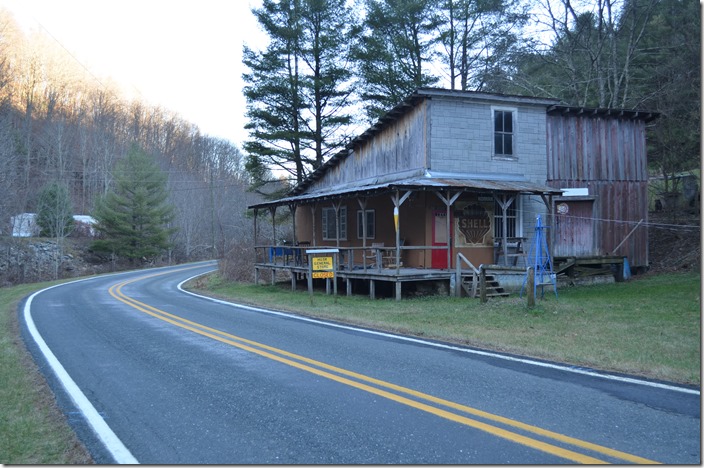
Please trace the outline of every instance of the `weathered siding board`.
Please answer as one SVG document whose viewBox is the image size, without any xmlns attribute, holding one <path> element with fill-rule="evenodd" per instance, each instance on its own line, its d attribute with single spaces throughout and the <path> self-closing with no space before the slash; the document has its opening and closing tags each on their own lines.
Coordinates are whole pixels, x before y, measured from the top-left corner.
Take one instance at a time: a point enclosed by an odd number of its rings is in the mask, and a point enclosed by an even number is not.
<svg viewBox="0 0 704 468">
<path fill-rule="evenodd" d="M 560 201 L 560 203 L 567 203 L 569 207 L 569 212 L 563 215 L 559 214 L 555 214 L 555 233 L 556 239 L 553 250 L 554 256 L 590 256 L 597 255 L 595 248 L 594 226 L 595 222 L 593 218 L 593 201 Z"/>
<path fill-rule="evenodd" d="M 547 133 L 548 171 L 549 177 L 553 179 L 580 180 L 647 180 L 647 164 L 645 160 L 644 127 L 641 121 L 565 116 L 548 116 L 549 128 Z"/>
<path fill-rule="evenodd" d="M 593 230 L 595 241 L 592 251 L 592 255 L 627 255 L 632 266 L 648 266 L 647 231 L 644 225 L 635 230 L 618 251 L 613 252 L 643 217 L 647 215 L 647 168 L 645 134 L 645 125 L 643 121 L 600 116 L 583 116 L 551 114 L 548 118 L 548 136 L 547 153 L 548 185 L 557 188 L 588 187 L 590 195 L 594 197 L 594 221 Z M 575 233 L 569 238 L 556 236 L 554 248 L 555 256 L 571 252 L 572 256 L 585 251 L 584 238 Z M 582 223 L 573 222 L 572 229 L 587 229 L 588 222 Z"/>
<path fill-rule="evenodd" d="M 426 157 L 426 151 L 425 114 L 427 107 L 421 104 L 391 124 L 372 138 L 357 144 L 353 150 L 352 154 L 335 166 L 329 169 L 323 178 L 313 183 L 310 188 L 310 192 L 354 184 L 374 183 L 375 179 L 383 176 L 388 177 L 394 174 L 415 169 L 423 170 Z"/>
</svg>

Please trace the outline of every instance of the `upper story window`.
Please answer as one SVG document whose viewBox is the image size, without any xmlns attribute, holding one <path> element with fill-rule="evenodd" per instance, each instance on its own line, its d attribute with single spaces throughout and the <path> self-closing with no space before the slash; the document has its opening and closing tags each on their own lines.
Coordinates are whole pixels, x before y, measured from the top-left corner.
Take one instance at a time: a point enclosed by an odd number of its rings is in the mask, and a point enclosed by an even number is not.
<svg viewBox="0 0 704 468">
<path fill-rule="evenodd" d="M 507 157 L 511 158 L 515 157 L 515 131 L 514 120 L 515 110 L 511 109 L 493 109 L 494 129 L 494 142 L 493 155 L 499 157 Z"/>
<path fill-rule="evenodd" d="M 337 240 L 337 228 L 335 220 L 335 209 L 331 207 L 322 209 L 322 232 L 324 240 Z M 342 205 L 339 209 L 339 226 L 340 240 L 347 240 L 347 207 Z"/>
</svg>

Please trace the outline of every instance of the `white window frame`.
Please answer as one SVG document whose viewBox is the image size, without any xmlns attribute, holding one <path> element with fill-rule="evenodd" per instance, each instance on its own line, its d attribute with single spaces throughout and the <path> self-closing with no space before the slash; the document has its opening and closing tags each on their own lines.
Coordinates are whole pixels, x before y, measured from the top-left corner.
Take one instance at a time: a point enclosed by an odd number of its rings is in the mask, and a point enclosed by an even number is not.
<svg viewBox="0 0 704 468">
<path fill-rule="evenodd" d="M 334 222 L 331 224 L 332 228 L 332 232 L 328 232 L 328 217 L 330 217 L 334 220 L 335 210 L 333 207 L 322 207 L 322 230 L 323 240 L 337 240 Z M 339 211 L 339 220 L 340 240 L 347 240 L 347 206 L 340 206 Z"/>
<path fill-rule="evenodd" d="M 517 143 L 518 125 L 517 119 L 518 109 L 514 107 L 491 106 L 491 143 L 492 157 L 498 159 L 507 159 L 514 160 L 518 158 L 518 147 Z M 497 150 L 495 141 L 496 137 L 495 122 L 496 124 L 496 112 L 511 112 L 512 131 L 510 132 L 511 138 L 512 154 L 497 154 Z M 507 132 L 502 133 L 506 134 Z"/>
<path fill-rule="evenodd" d="M 375 239 L 375 228 L 376 224 L 375 219 L 375 210 L 364 210 L 364 212 L 367 216 L 367 239 Z M 357 239 L 363 239 L 363 210 L 357 210 Z M 371 226 L 370 221 L 369 216 L 371 216 Z"/>
</svg>

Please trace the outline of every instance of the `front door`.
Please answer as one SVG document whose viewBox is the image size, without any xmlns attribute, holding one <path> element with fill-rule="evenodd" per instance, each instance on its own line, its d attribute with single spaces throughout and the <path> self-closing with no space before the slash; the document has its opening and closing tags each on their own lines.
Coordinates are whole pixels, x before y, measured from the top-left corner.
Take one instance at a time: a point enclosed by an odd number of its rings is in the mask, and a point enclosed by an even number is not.
<svg viewBox="0 0 704 468">
<path fill-rule="evenodd" d="M 431 267 L 434 269 L 444 269 L 448 268 L 447 255 L 448 236 L 447 225 L 447 212 L 444 210 L 435 210 L 433 214 L 432 247 L 446 247 L 444 248 L 433 248 L 431 256 Z"/>
</svg>

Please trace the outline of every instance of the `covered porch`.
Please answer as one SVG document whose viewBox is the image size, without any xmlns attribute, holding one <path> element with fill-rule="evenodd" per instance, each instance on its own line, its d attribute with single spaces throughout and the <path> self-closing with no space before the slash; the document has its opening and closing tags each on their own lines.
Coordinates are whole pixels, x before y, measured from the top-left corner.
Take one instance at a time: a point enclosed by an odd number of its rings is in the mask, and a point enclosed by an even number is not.
<svg viewBox="0 0 704 468">
<path fill-rule="evenodd" d="M 284 276 L 290 276 L 293 289 L 297 287 L 297 281 L 311 281 L 309 249 L 336 249 L 336 281 L 326 281 L 327 288 L 344 287 L 347 294 L 357 293 L 360 282 L 365 284 L 364 290 L 373 298 L 380 282 L 391 283 L 396 299 L 401 299 L 403 290 L 418 288 L 418 283 L 442 283 L 449 294 L 459 295 L 467 277 L 473 277 L 475 282 L 482 266 L 502 267 L 509 271 L 525 270 L 525 259 L 531 239 L 529 214 L 539 211 L 551 218 L 552 197 L 561 191 L 527 181 L 456 178 L 427 175 L 398 181 L 301 194 L 252 206 L 254 214 L 255 246 L 255 281 L 260 281 L 263 273 L 270 272 L 272 283 Z M 291 238 L 284 241 L 259 241 L 258 226 L 262 212 L 268 212 L 272 225 L 273 239 L 277 239 L 276 213 L 283 207 L 291 216 Z M 349 216 L 352 210 L 356 210 L 356 216 Z M 526 197 L 518 207 L 521 196 Z"/>
</svg>

